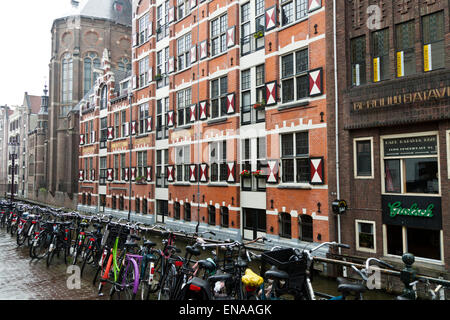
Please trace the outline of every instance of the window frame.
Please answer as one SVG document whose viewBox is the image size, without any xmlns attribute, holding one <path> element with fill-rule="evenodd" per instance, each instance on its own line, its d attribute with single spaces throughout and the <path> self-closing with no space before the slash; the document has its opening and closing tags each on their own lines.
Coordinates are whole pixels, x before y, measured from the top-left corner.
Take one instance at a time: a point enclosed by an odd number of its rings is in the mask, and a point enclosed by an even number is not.
<svg viewBox="0 0 450 320">
<path fill-rule="evenodd" d="M 390 28 L 385 28 L 371 32 L 370 36 L 371 38 L 371 55 L 372 63 L 371 62 L 372 69 L 372 82 L 377 83 L 391 79 L 390 68 L 390 49 L 391 51 L 390 42 Z M 376 35 L 380 34 L 386 32 L 387 32 L 385 47 L 387 44 L 387 53 L 376 55 L 375 54 Z M 375 81 L 375 70 L 374 59 L 379 58 L 379 66 L 380 72 L 378 81 Z M 383 71 L 385 67 L 387 69 L 386 74 Z M 383 67 L 382 63 L 388 65 Z"/>
<path fill-rule="evenodd" d="M 408 134 L 404 134 L 386 135 L 380 136 L 380 169 L 381 191 L 381 195 L 410 196 L 442 197 L 441 165 L 440 154 L 439 131 L 428 131 L 426 132 L 416 132 Z M 404 162 L 405 159 L 436 159 L 437 165 L 437 173 L 438 193 L 406 193 L 405 176 L 406 170 Z M 389 139 L 419 137 L 421 136 L 436 136 L 436 141 L 437 155 L 415 156 L 392 156 L 384 157 L 384 140 Z M 400 166 L 400 192 L 386 192 L 385 169 L 385 160 L 399 160 Z"/>
<path fill-rule="evenodd" d="M 192 89 L 190 88 L 185 88 L 187 89 L 180 90 L 176 92 L 177 106 L 177 127 L 182 127 L 180 126 L 188 125 L 190 122 L 190 107 L 192 103 Z"/>
<path fill-rule="evenodd" d="M 290 213 L 285 212 L 281 212 L 279 215 L 279 234 L 281 238 L 287 239 L 291 239 L 292 237 L 292 217 Z M 287 227 L 288 225 L 290 227 L 288 228 Z M 289 229 L 289 233 L 288 231 L 287 229 Z"/>
<path fill-rule="evenodd" d="M 227 107 L 228 83 L 228 76 L 227 75 L 211 80 L 210 81 L 210 108 L 211 110 L 210 115 L 211 119 L 218 119 L 227 116 Z M 214 84 L 217 80 L 218 84 L 218 95 L 213 95 L 213 88 Z M 216 100 L 218 104 L 217 116 L 213 116 L 214 112 L 213 111 L 213 105 Z M 225 78 L 226 80 L 226 89 L 225 91 L 222 87 L 223 82 L 222 82 Z"/>
<path fill-rule="evenodd" d="M 296 50 L 280 56 L 281 94 L 281 103 L 284 104 L 294 103 L 308 99 L 310 98 L 309 91 L 309 70 L 310 66 L 309 59 L 310 58 L 309 51 L 309 47 L 303 47 L 303 48 Z M 283 59 L 292 55 L 293 58 L 292 63 L 292 73 L 285 75 L 284 67 L 283 63 Z M 297 54 L 302 52 L 306 52 L 306 58 L 307 64 L 305 69 L 303 71 L 302 69 L 298 70 L 297 69 L 299 65 L 297 59 L 298 58 Z M 285 100 L 285 82 L 293 80 L 293 86 L 292 88 L 293 96 L 291 100 Z M 305 81 L 306 89 L 306 95 L 300 97 L 299 90 L 299 81 Z"/>
<path fill-rule="evenodd" d="M 138 23 L 139 30 L 138 31 L 139 36 L 138 37 L 139 45 L 141 45 L 148 41 L 148 29 L 150 21 L 149 20 L 149 13 L 147 13 L 142 16 L 142 17 L 139 18 Z"/>
<path fill-rule="evenodd" d="M 309 15 L 308 0 L 287 0 L 283 1 L 280 1 L 280 21 L 281 27 L 283 27 L 291 25 L 301 21 L 308 18 Z M 292 14 L 291 12 L 292 17 L 292 21 L 286 22 L 284 22 L 283 9 L 291 4 L 292 6 Z M 298 9 L 299 7 L 304 9 L 300 11 L 302 11 L 306 13 L 304 15 L 299 17 L 298 14 L 299 10 Z"/>
<path fill-rule="evenodd" d="M 215 18 L 210 21 L 210 33 L 211 53 L 211 57 L 215 57 L 224 53 L 228 50 L 227 45 L 227 39 L 228 21 L 228 17 L 227 13 L 225 13 Z M 218 34 L 215 33 L 215 29 L 213 25 L 216 21 L 218 24 Z M 226 16 L 226 23 L 223 23 L 222 18 Z M 215 43 L 216 39 L 218 41 L 217 48 L 215 51 L 216 46 Z"/>
<path fill-rule="evenodd" d="M 177 55 L 177 61 L 178 65 L 177 67 L 177 71 L 182 71 L 191 67 L 190 48 L 191 50 L 192 44 L 192 37 L 191 32 L 189 32 L 185 34 L 176 39 Z M 180 46 L 180 43 L 183 43 L 183 47 Z"/>
<path fill-rule="evenodd" d="M 396 68 L 396 77 L 399 78 L 416 74 L 416 62 L 415 39 L 415 20 L 414 19 L 401 23 L 395 24 L 395 46 L 396 58 L 395 56 L 396 64 L 395 62 Z M 412 47 L 403 47 L 403 39 L 401 42 L 400 39 L 404 33 L 405 29 L 408 30 L 412 30 Z M 412 60 L 413 69 L 411 73 L 406 73 L 405 54 L 411 54 L 411 52 L 413 57 Z M 399 74 L 399 63 L 398 56 L 400 52 L 403 52 L 403 74 L 401 77 Z M 405 26 L 412 25 L 412 28 L 409 29 Z M 411 39 L 411 34 L 407 36 Z"/>
<path fill-rule="evenodd" d="M 376 223 L 375 221 L 365 220 L 355 219 L 355 242 L 356 250 L 358 251 L 372 253 L 376 253 L 377 251 L 377 246 L 376 227 Z M 371 224 L 373 227 L 373 233 L 372 235 L 373 239 L 374 247 L 373 249 L 364 247 L 361 247 L 359 239 L 359 233 L 360 235 L 359 228 L 359 224 L 362 224 L 360 223 Z"/>
<path fill-rule="evenodd" d="M 354 138 L 353 141 L 353 158 L 354 178 L 357 179 L 374 179 L 374 150 L 373 137 L 369 136 L 371 137 L 362 137 Z M 358 151 L 357 146 L 358 142 L 362 142 L 360 141 L 370 141 L 370 146 L 371 170 L 371 174 L 366 176 L 362 175 L 358 175 Z"/>
<path fill-rule="evenodd" d="M 146 56 L 138 61 L 139 79 L 139 88 L 142 88 L 148 85 L 149 83 L 149 79 L 148 75 L 150 67 L 149 62 L 149 56 Z"/>
<path fill-rule="evenodd" d="M 281 180 L 283 184 L 303 184 L 305 183 L 310 184 L 310 179 L 303 181 L 298 181 L 298 171 L 297 164 L 298 160 L 303 159 L 307 159 L 308 163 L 310 158 L 310 135 L 309 131 L 298 131 L 294 132 L 285 133 L 280 135 L 280 158 L 281 164 L 280 168 L 281 172 Z M 307 133 L 308 137 L 308 154 L 297 154 L 297 135 L 302 133 Z M 293 154 L 284 156 L 283 153 L 283 136 L 293 135 L 293 139 L 292 150 Z M 294 181 L 285 181 L 285 177 L 284 173 L 285 169 L 283 163 L 284 160 L 293 160 L 293 177 Z M 310 176 L 310 171 L 302 174 Z"/>
<path fill-rule="evenodd" d="M 226 161 L 227 161 L 227 152 L 228 147 L 227 144 L 227 140 L 222 140 L 220 141 L 213 141 L 208 144 L 208 152 L 209 150 L 208 156 L 210 172 L 210 181 L 214 183 L 215 182 L 227 182 L 227 178 L 222 176 L 222 168 L 227 165 Z M 217 155 L 212 160 L 211 155 L 212 148 L 211 147 L 213 144 L 217 146 L 216 151 L 217 149 Z M 213 167 L 217 165 L 217 178 L 216 176 Z"/>
<path fill-rule="evenodd" d="M 148 150 L 144 150 L 146 151 L 138 151 L 136 155 L 137 159 L 136 165 L 137 163 L 136 173 L 136 177 L 144 177 L 146 181 L 146 170 L 148 166 Z"/>
<path fill-rule="evenodd" d="M 139 135 L 142 135 L 148 133 L 147 128 L 147 120 L 150 118 L 149 105 L 148 103 L 144 103 L 138 106 L 138 123 L 139 123 L 138 127 L 138 131 Z"/>
<path fill-rule="evenodd" d="M 422 16 L 421 17 L 420 25 L 421 29 L 421 36 L 422 48 L 423 50 L 425 45 L 434 44 L 443 42 L 444 48 L 444 66 L 439 68 L 440 67 L 434 68 L 432 65 L 432 67 L 429 71 L 425 71 L 425 62 L 424 55 L 422 55 L 423 69 L 422 67 L 423 72 L 428 72 L 445 68 L 446 50 L 445 46 L 446 36 L 446 28 L 445 15 L 444 10 L 441 10 Z M 441 40 L 435 41 L 433 42 L 429 41 L 425 44 L 425 36 L 424 19 L 425 19 L 432 16 L 433 15 L 440 15 L 438 14 L 442 14 L 443 18 L 443 39 Z"/>
</svg>

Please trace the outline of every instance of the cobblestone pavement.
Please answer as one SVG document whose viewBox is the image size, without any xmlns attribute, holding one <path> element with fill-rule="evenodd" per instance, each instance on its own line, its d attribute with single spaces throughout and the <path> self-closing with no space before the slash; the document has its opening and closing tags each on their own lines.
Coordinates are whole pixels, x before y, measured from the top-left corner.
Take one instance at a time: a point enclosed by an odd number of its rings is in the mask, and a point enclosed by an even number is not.
<svg viewBox="0 0 450 320">
<path fill-rule="evenodd" d="M 62 259 L 56 261 L 48 269 L 45 260 L 31 260 L 28 247 L 19 247 L 17 246 L 15 237 L 11 237 L 4 229 L 0 229 L 0 300 L 96 300 L 105 299 L 105 297 L 98 297 L 96 290 L 92 284 L 93 274 L 90 270 L 83 278 L 81 282 L 81 289 L 68 290 L 67 285 L 67 281 L 70 276 L 67 272 L 67 268 Z"/>
</svg>

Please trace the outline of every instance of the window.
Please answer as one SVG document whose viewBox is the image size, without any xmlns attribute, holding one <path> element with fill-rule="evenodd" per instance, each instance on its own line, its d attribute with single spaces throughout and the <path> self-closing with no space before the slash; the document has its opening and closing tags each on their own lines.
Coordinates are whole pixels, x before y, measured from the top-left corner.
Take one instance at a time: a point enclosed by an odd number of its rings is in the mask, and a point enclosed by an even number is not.
<svg viewBox="0 0 450 320">
<path fill-rule="evenodd" d="M 126 137 L 127 135 L 127 126 L 128 126 L 127 122 L 126 111 L 121 111 L 121 135 L 122 137 Z"/>
<path fill-rule="evenodd" d="M 351 62 L 352 86 L 358 86 L 366 83 L 366 66 L 365 61 L 366 51 L 365 36 L 362 36 L 351 40 Z"/>
<path fill-rule="evenodd" d="M 294 0 L 292 1 L 282 1 L 281 10 L 281 18 L 282 26 L 287 25 L 295 21 L 297 21 L 307 16 L 308 12 L 308 0 Z"/>
<path fill-rule="evenodd" d="M 190 65 L 190 50 L 192 45 L 191 40 L 191 33 L 189 33 L 179 38 L 178 37 L 177 44 L 178 70 L 182 70 L 189 67 Z"/>
<path fill-rule="evenodd" d="M 168 149 L 164 149 L 166 150 L 157 150 L 156 163 L 156 187 L 159 188 L 168 188 L 167 166 L 168 166 Z"/>
<path fill-rule="evenodd" d="M 107 157 L 100 157 L 99 169 L 99 184 L 102 185 L 106 185 L 107 171 Z"/>
<path fill-rule="evenodd" d="M 378 31 L 372 33 L 372 40 L 373 76 L 373 82 L 380 82 L 378 81 L 389 79 L 389 29 L 386 29 Z"/>
<path fill-rule="evenodd" d="M 73 97 L 72 98 L 73 86 L 73 60 L 70 54 L 66 53 L 63 57 L 62 62 L 62 79 L 61 102 L 63 105 L 61 108 L 61 116 L 66 116 L 70 110 Z"/>
<path fill-rule="evenodd" d="M 223 181 L 227 181 L 227 166 L 226 162 L 227 156 L 227 149 L 226 140 L 221 142 L 213 142 L 209 143 L 210 160 L 211 176 L 211 182 Z"/>
<path fill-rule="evenodd" d="M 119 156 L 120 155 L 116 154 L 114 156 L 114 180 L 119 181 L 120 181 L 119 170 L 120 172 Z"/>
<path fill-rule="evenodd" d="M 281 57 L 282 90 L 282 102 L 285 103 L 303 99 L 309 96 L 309 87 L 308 64 L 309 66 L 308 57 L 308 49 L 304 49 Z"/>
<path fill-rule="evenodd" d="M 159 89 L 168 85 L 169 83 L 169 79 L 167 75 L 169 54 L 169 47 L 166 47 L 166 48 L 162 50 L 157 52 L 156 58 L 157 68 L 155 79 L 157 82 L 157 88 Z"/>
<path fill-rule="evenodd" d="M 262 233 L 266 233 L 267 221 L 266 211 L 262 210 L 247 208 L 243 208 L 244 216 L 244 238 L 252 240 L 257 238 Z"/>
<path fill-rule="evenodd" d="M 119 210 L 122 211 L 124 210 L 124 197 L 122 194 L 119 198 Z"/>
<path fill-rule="evenodd" d="M 135 212 L 138 213 L 140 212 L 140 200 L 141 199 L 137 198 L 135 200 Z"/>
<path fill-rule="evenodd" d="M 212 52 L 212 56 L 225 52 L 227 49 L 227 33 L 228 25 L 227 14 L 215 19 L 211 21 L 211 40 Z"/>
<path fill-rule="evenodd" d="M 108 131 L 107 124 L 107 117 L 100 119 L 100 148 L 106 148 L 107 146 L 107 129 Z"/>
<path fill-rule="evenodd" d="M 184 206 L 184 220 L 187 221 L 191 221 L 191 204 L 187 203 L 185 203 Z"/>
<path fill-rule="evenodd" d="M 149 78 L 148 79 L 149 63 L 149 57 L 147 56 L 139 61 L 139 86 L 142 87 L 148 84 Z"/>
<path fill-rule="evenodd" d="M 123 57 L 118 63 L 118 69 L 123 72 L 126 72 L 131 71 L 132 68 L 130 60 L 127 58 Z M 127 81 L 126 85 L 127 83 L 126 88 L 128 87 L 128 83 Z"/>
<path fill-rule="evenodd" d="M 188 0 L 177 0 L 177 8 L 178 12 L 177 16 L 178 20 L 180 20 L 189 14 L 190 10 L 190 1 Z"/>
<path fill-rule="evenodd" d="M 211 118 L 216 118 L 221 117 L 226 115 L 227 109 L 227 102 L 228 84 L 228 80 L 227 76 L 211 81 Z"/>
<path fill-rule="evenodd" d="M 139 19 L 139 44 L 142 44 L 147 41 L 148 37 L 149 18 L 149 14 L 148 13 L 143 16 L 143 17 Z"/>
<path fill-rule="evenodd" d="M 372 144 L 373 138 L 359 138 L 354 140 L 354 166 L 355 178 L 373 178 L 373 173 Z"/>
<path fill-rule="evenodd" d="M 437 135 L 425 135 L 423 136 L 413 136 L 398 138 L 383 138 L 384 160 L 384 169 L 385 173 L 384 180 L 384 193 L 411 194 L 440 194 L 437 149 Z M 420 150 L 418 155 L 415 155 L 415 150 Z"/>
<path fill-rule="evenodd" d="M 229 224 L 229 209 L 226 207 L 221 207 L 220 211 L 221 221 L 221 227 L 228 228 Z"/>
<path fill-rule="evenodd" d="M 436 13 L 425 16 L 422 18 L 422 22 L 424 61 L 424 70 L 425 72 L 445 67 L 445 34 L 444 13 L 445 12 L 441 11 Z"/>
<path fill-rule="evenodd" d="M 179 202 L 175 202 L 174 205 L 174 219 L 176 220 L 180 220 L 180 204 Z"/>
<path fill-rule="evenodd" d="M 120 164 L 121 172 L 120 181 L 124 181 L 125 179 L 126 173 L 125 175 L 125 170 L 128 168 L 126 162 L 126 154 L 121 154 L 120 157 Z M 119 178 L 115 178 L 118 180 L 119 180 Z"/>
<path fill-rule="evenodd" d="M 142 208 L 142 214 L 147 214 L 148 212 L 148 201 L 147 199 L 143 199 Z"/>
<path fill-rule="evenodd" d="M 146 177 L 147 159 L 147 151 L 143 151 L 141 152 L 137 152 L 137 177 L 145 178 Z"/>
<path fill-rule="evenodd" d="M 104 85 L 101 90 L 100 108 L 102 110 L 107 109 L 107 94 L 108 90 L 107 89 L 107 85 Z"/>
<path fill-rule="evenodd" d="M 216 225 L 216 208 L 213 206 L 208 206 L 208 224 L 211 225 Z"/>
<path fill-rule="evenodd" d="M 256 30 L 257 32 L 261 31 L 264 32 L 265 30 L 265 21 L 264 17 L 265 11 L 265 0 L 255 0 L 255 10 L 256 20 L 255 18 L 256 26 Z"/>
<path fill-rule="evenodd" d="M 397 77 L 408 76 L 412 74 L 415 74 L 416 70 L 415 45 L 415 28 L 414 19 L 412 21 L 400 24 L 396 26 L 396 39 L 397 49 L 396 53 L 397 67 Z"/>
<path fill-rule="evenodd" d="M 300 183 L 305 182 L 309 182 L 310 178 L 309 151 L 309 136 L 308 132 L 300 132 L 293 134 L 286 134 L 281 136 L 282 167 L 282 178 L 283 182 L 295 182 Z"/>
<path fill-rule="evenodd" d="M 156 124 L 156 129 L 157 133 L 156 138 L 157 140 L 166 139 L 168 138 L 167 116 L 167 115 L 169 108 L 169 98 L 167 97 L 162 99 L 157 100 L 157 106 L 156 115 L 157 119 Z"/>
<path fill-rule="evenodd" d="M 96 53 L 90 52 L 92 53 L 88 53 L 83 62 L 84 64 L 84 94 L 82 95 L 86 95 L 90 90 L 93 86 L 96 80 L 98 75 L 95 71 L 95 69 L 100 69 L 101 64 L 99 59 Z"/>
<path fill-rule="evenodd" d="M 148 103 L 145 103 L 139 106 L 139 124 L 138 126 L 139 134 L 143 134 L 147 132 L 147 121 L 149 117 L 149 107 Z"/>
<path fill-rule="evenodd" d="M 120 112 L 116 112 L 114 115 L 114 134 L 115 134 L 114 138 L 120 138 Z"/>
<path fill-rule="evenodd" d="M 299 215 L 299 239 L 302 241 L 309 242 L 313 242 L 313 220 L 311 216 L 307 215 Z"/>
<path fill-rule="evenodd" d="M 157 7 L 156 17 L 157 23 L 156 34 L 157 32 L 157 41 L 161 40 L 169 35 L 168 13 L 169 6 L 169 2 L 168 0 L 163 3 Z"/>
<path fill-rule="evenodd" d="M 280 221 L 280 236 L 284 238 L 291 238 L 291 215 L 288 213 L 284 212 L 282 213 L 281 213 L 279 217 Z"/>
<path fill-rule="evenodd" d="M 112 196 L 111 204 L 112 204 L 111 208 L 114 210 L 116 210 L 117 202 L 116 196 Z"/>
<path fill-rule="evenodd" d="M 375 231 L 375 222 L 367 221 L 355 220 L 356 230 L 356 246 L 357 250 L 361 251 L 372 252 L 376 253 L 376 247 L 375 238 L 376 240 Z"/>
<path fill-rule="evenodd" d="M 187 88 L 189 89 L 182 90 L 177 92 L 177 110 L 178 120 L 177 124 L 178 126 L 182 126 L 189 123 L 190 121 L 190 106 L 192 102 L 191 89 L 192 88 Z"/>
<path fill-rule="evenodd" d="M 176 154 L 175 155 L 176 173 L 177 177 L 177 181 L 181 182 L 182 180 L 189 182 L 189 168 L 190 168 L 189 164 L 191 163 L 190 154 L 190 146 L 188 145 L 189 146 L 180 147 L 176 147 L 175 150 Z M 184 171 L 184 176 L 183 174 Z"/>
</svg>

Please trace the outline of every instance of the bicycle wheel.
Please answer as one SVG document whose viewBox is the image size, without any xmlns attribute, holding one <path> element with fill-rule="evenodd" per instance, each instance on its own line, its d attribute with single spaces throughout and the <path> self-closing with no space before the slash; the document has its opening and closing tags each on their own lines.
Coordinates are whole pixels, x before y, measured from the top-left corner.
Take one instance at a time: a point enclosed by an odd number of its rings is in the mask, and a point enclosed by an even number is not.
<svg viewBox="0 0 450 320">
<path fill-rule="evenodd" d="M 32 250 L 32 254 L 33 258 L 40 259 L 38 260 L 42 259 L 47 256 L 49 246 L 52 241 L 50 232 L 44 231 L 43 232 L 39 234 L 38 239 L 33 243 Z"/>
<path fill-rule="evenodd" d="M 56 241 L 52 241 L 48 250 L 47 258 L 46 262 L 47 264 L 47 268 L 48 268 L 53 260 L 54 256 L 57 251 L 56 245 Z"/>
<path fill-rule="evenodd" d="M 26 226 L 22 226 L 22 230 L 17 231 L 16 240 L 18 246 L 22 246 L 25 242 L 27 236 L 28 230 L 24 227 Z"/>
<path fill-rule="evenodd" d="M 80 275 L 82 276 L 85 269 L 88 264 L 93 264 L 95 260 L 94 259 L 95 254 L 94 253 L 94 249 L 89 249 L 89 248 L 84 251 L 83 263 L 82 264 L 81 271 Z"/>
<path fill-rule="evenodd" d="M 151 295 L 155 293 L 159 290 L 160 286 L 161 274 L 161 256 L 155 261 L 157 262 L 148 261 L 144 272 L 141 281 L 142 285 L 141 294 L 141 300 L 149 300 Z"/>
<path fill-rule="evenodd" d="M 166 270 L 163 274 L 163 278 L 162 279 L 158 296 L 158 300 L 168 300 L 170 299 L 170 295 L 175 285 L 176 277 L 176 270 L 175 265 L 171 264 L 169 265 L 168 265 Z"/>
</svg>

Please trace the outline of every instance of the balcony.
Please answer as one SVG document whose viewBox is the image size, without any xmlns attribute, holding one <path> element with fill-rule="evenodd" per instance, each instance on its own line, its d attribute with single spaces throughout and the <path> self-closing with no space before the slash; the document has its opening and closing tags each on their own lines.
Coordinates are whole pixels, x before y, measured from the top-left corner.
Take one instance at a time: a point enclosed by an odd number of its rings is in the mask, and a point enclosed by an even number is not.
<svg viewBox="0 0 450 320">
<path fill-rule="evenodd" d="M 242 38 L 241 39 L 241 56 L 242 56 L 255 52 L 264 48 L 265 46 L 265 41 L 264 32 L 262 31 L 258 31 L 256 32 L 248 35 Z"/>
</svg>

